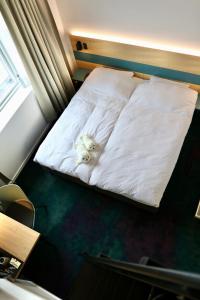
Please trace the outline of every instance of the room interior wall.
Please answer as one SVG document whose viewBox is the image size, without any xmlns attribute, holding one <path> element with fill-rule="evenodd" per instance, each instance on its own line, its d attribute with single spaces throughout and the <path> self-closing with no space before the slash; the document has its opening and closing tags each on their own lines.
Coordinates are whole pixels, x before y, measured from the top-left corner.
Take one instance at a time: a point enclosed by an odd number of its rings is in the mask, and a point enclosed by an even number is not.
<svg viewBox="0 0 200 300">
<path fill-rule="evenodd" d="M 58 1 L 54 0 L 48 0 L 49 5 L 52 13 L 58 30 L 61 40 L 66 56 L 68 61 L 71 72 L 73 73 L 74 70 L 76 66 L 76 62 L 74 57 L 72 48 L 70 40 L 67 32 L 64 28 L 58 7 Z"/>
<path fill-rule="evenodd" d="M 43 133 L 48 125 L 46 121 L 32 92 L 30 92 L 27 97 L 6 125 L 0 132 L 0 149 L 1 153 L 0 158 L 0 168 L 2 173 L 10 179 L 15 179 L 18 174 L 25 164 L 30 155 L 34 149 Z M 2 185 L 3 181 L 0 181 L 0 185 Z"/>
<path fill-rule="evenodd" d="M 128 0 L 124 1 L 118 0 L 83 0 L 57 0 L 57 7 L 62 20 L 64 31 L 72 33 L 76 31 L 114 35 L 120 37 L 132 39 L 138 39 L 158 43 L 180 47 L 189 48 L 200 51 L 200 20 L 199 16 L 200 6 L 200 1 L 196 0 L 185 1 L 179 0 L 170 0 L 166 1 L 154 0 L 149 1 L 143 0 Z"/>
</svg>

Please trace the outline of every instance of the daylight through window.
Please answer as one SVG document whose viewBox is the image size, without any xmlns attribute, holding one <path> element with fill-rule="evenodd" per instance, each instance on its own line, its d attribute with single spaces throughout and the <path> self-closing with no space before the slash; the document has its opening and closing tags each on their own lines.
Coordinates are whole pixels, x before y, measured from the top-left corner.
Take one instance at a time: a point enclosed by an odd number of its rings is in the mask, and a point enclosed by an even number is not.
<svg viewBox="0 0 200 300">
<path fill-rule="evenodd" d="M 4 107 L 6 103 L 10 100 L 12 96 L 17 90 L 20 86 L 25 85 L 25 79 L 23 78 L 25 73 L 20 59 L 5 22 L 1 14 L 0 15 L 0 111 Z"/>
</svg>

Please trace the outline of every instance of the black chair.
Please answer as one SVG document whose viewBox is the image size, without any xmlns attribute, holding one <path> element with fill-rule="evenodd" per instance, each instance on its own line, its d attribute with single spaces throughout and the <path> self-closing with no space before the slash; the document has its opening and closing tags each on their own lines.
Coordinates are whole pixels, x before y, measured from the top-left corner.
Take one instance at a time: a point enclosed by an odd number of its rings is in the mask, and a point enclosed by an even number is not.
<svg viewBox="0 0 200 300">
<path fill-rule="evenodd" d="M 0 212 L 1 212 L 8 216 L 25 225 L 31 228 L 35 227 L 34 226 L 35 218 L 35 210 L 34 206 L 23 191 L 18 185 L 14 184 L 9 184 L 1 187 L 0 188 Z"/>
</svg>

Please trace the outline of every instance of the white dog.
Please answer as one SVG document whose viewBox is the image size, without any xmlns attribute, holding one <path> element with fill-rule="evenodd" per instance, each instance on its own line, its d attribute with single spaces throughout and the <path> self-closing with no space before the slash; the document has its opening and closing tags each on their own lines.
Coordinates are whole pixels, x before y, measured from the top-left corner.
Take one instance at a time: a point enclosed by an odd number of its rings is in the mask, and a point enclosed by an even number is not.
<svg viewBox="0 0 200 300">
<path fill-rule="evenodd" d="M 87 163 L 91 160 L 91 156 L 89 152 L 82 143 L 78 143 L 74 145 L 76 146 L 75 147 L 77 154 L 78 158 L 76 162 L 77 164 L 78 165 L 82 163 Z"/>
<path fill-rule="evenodd" d="M 96 144 L 93 139 L 86 134 L 85 134 L 80 137 L 80 141 L 84 144 L 85 148 L 89 151 L 94 151 L 96 148 Z"/>
</svg>

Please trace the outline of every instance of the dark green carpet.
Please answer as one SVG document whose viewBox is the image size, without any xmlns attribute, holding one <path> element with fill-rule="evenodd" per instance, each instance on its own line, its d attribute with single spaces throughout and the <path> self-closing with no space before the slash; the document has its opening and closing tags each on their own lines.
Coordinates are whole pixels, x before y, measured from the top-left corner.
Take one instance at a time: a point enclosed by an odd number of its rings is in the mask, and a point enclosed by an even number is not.
<svg viewBox="0 0 200 300">
<path fill-rule="evenodd" d="M 80 253 L 86 251 L 91 254 L 96 254 L 103 252 L 113 258 L 137 262 L 141 256 L 148 256 L 159 261 L 168 267 L 196 272 L 200 272 L 200 221 L 194 218 L 195 211 L 200 197 L 200 116 L 196 111 L 192 123 L 185 141 L 177 164 L 172 177 L 163 198 L 161 206 L 157 214 L 153 214 L 122 202 L 110 198 L 49 173 L 31 161 L 27 165 L 19 177 L 17 182 L 23 189 L 36 206 L 36 222 L 35 229 L 42 233 L 42 237 L 31 256 L 24 272 L 26 276 L 52 291 L 62 298 L 66 296 L 73 277 L 77 274 L 81 263 Z"/>
</svg>

